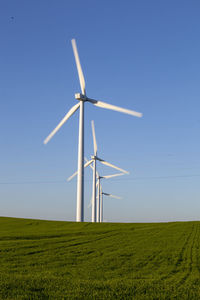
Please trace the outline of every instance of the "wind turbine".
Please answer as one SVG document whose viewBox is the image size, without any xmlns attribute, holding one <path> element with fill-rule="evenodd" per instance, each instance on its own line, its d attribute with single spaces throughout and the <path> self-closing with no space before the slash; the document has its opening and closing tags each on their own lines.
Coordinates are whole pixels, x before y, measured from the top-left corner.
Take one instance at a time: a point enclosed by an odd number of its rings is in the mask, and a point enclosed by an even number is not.
<svg viewBox="0 0 200 300">
<path fill-rule="evenodd" d="M 96 182 L 96 189 L 98 186 L 98 192 L 97 213 L 97 222 L 100 222 L 102 213 L 102 195 L 102 186 L 100 182 L 101 179 L 108 179 L 113 177 L 125 175 L 125 173 L 120 173 L 109 175 L 100 176 L 97 170 L 96 172 L 96 178 L 100 180 Z M 93 166 L 91 165 L 91 161 L 88 161 L 86 157 L 85 159 L 88 163 L 87 166 L 89 165 L 92 169 L 93 171 Z M 89 205 L 88 208 L 92 206 L 94 201 L 93 200 L 93 196 Z M 96 209 L 96 205 L 95 203 L 95 207 Z M 92 222 L 96 222 L 96 220 Z M 100 190 L 99 188 L 100 185 Z M 96 200 L 96 198 L 94 199 Z M 96 201 L 94 202 L 96 203 Z M 73 175 L 74 177 L 74 174 Z M 92 210 L 93 212 L 93 209 Z M 96 217 L 96 214 L 95 215 Z"/>
<path fill-rule="evenodd" d="M 84 166 L 84 168 L 88 167 L 89 165 L 92 169 L 93 171 L 93 175 L 92 202 L 91 200 L 92 208 L 92 222 L 99 222 L 100 218 L 100 192 L 98 189 L 98 196 L 97 207 L 96 204 L 96 187 L 100 184 L 100 180 L 103 179 L 108 179 L 113 177 L 120 176 L 127 174 L 129 174 L 129 172 L 122 169 L 114 165 L 109 163 L 104 160 L 92 156 L 91 158 L 93 158 L 91 160 L 87 160 L 87 158 L 85 158 L 86 162 Z M 99 160 L 100 162 L 113 168 L 121 171 L 123 173 L 119 173 L 110 175 L 100 176 L 96 169 L 96 160 Z M 78 174 L 78 171 L 76 171 L 66 180 L 69 181 Z M 93 166 L 91 165 L 93 162 Z M 98 180 L 96 183 L 96 179 Z M 95 168 L 94 166 L 95 164 Z"/>
<path fill-rule="evenodd" d="M 100 218 L 100 196 L 98 196 L 97 209 L 96 208 L 96 179 L 97 177 L 99 181 L 103 178 L 110 178 L 123 175 L 125 174 L 129 174 L 129 172 L 110 163 L 102 159 L 97 156 L 97 144 L 95 131 L 94 122 L 92 119 L 91 123 L 93 139 L 94 153 L 91 157 L 91 159 L 89 162 L 86 158 L 86 162 L 84 166 L 84 167 L 91 166 L 93 170 L 93 176 L 92 195 L 92 222 L 99 222 Z M 112 174 L 113 175 L 99 176 L 99 175 L 96 169 L 96 161 L 98 161 L 102 164 L 110 167 L 116 169 L 122 173 Z M 71 175 L 67 180 L 70 181 L 73 177 L 77 175 L 78 171 L 77 171 Z M 93 163 L 93 166 L 90 165 Z"/>
<path fill-rule="evenodd" d="M 110 178 L 123 175 L 125 174 L 129 174 L 130 173 L 126 171 L 103 160 L 97 156 L 97 146 L 95 130 L 94 121 L 92 120 L 91 122 L 93 139 L 94 153 L 95 154 L 91 157 L 93 161 L 93 183 L 92 202 L 92 222 L 99 222 L 100 218 L 100 195 L 99 193 L 98 195 L 97 210 L 96 209 L 96 178 L 98 178 L 98 183 L 100 188 L 100 180 L 103 178 Z M 99 176 L 98 172 L 96 170 L 96 162 L 97 160 L 101 162 L 103 164 L 118 170 L 122 172 L 123 173 L 112 174 L 114 175 Z M 96 210 L 97 212 L 97 216 L 96 214 Z M 99 192 L 100 194 L 100 190 L 99 189 Z"/>
<path fill-rule="evenodd" d="M 79 115 L 79 131 L 78 154 L 78 168 L 77 189 L 77 201 L 76 222 L 84 222 L 84 209 L 83 211 L 84 205 L 84 103 L 89 102 L 98 107 L 112 110 L 138 117 L 142 117 L 142 113 L 137 112 L 132 110 L 126 109 L 113 105 L 104 102 L 89 98 L 86 96 L 85 81 L 81 66 L 77 48 L 75 39 L 72 39 L 72 46 L 75 58 L 76 65 L 78 73 L 81 89 L 81 93 L 76 93 L 74 98 L 80 102 L 73 106 L 59 123 L 55 128 L 47 137 L 44 141 L 44 144 L 47 144 L 49 141 L 55 134 L 72 115 L 80 108 Z"/>
<path fill-rule="evenodd" d="M 103 206 L 102 197 L 102 190 L 101 181 L 102 179 L 106 179 L 118 176 L 124 175 L 126 173 L 120 173 L 111 175 L 101 176 L 100 176 L 97 171 L 97 185 L 96 185 L 98 188 L 98 195 L 97 200 L 98 198 L 97 205 L 97 222 L 102 222 L 101 219 L 102 211 L 103 207 L 101 206 Z"/>
<path fill-rule="evenodd" d="M 117 199 L 121 199 L 123 198 L 107 193 L 106 193 L 102 191 L 102 187 L 100 187 L 101 193 L 101 200 L 100 204 L 101 202 L 100 217 L 100 222 L 103 222 L 103 195 L 113 198 Z"/>
<path fill-rule="evenodd" d="M 111 194 L 105 193 L 102 190 L 102 186 L 100 182 L 100 180 L 105 178 L 106 179 L 113 177 L 118 176 L 124 175 L 124 173 L 113 174 L 113 175 L 100 176 L 98 172 L 96 170 L 96 175 L 98 179 L 96 186 L 97 188 L 98 186 L 98 191 L 97 214 L 97 222 L 103 222 L 103 195 L 109 196 L 109 197 L 118 199 L 122 199 L 122 198 Z M 89 206 L 88 206 L 89 208 L 92 204 L 92 200 L 94 199 L 91 199 L 91 202 Z M 90 163 L 90 166 L 93 170 L 93 168 Z"/>
</svg>

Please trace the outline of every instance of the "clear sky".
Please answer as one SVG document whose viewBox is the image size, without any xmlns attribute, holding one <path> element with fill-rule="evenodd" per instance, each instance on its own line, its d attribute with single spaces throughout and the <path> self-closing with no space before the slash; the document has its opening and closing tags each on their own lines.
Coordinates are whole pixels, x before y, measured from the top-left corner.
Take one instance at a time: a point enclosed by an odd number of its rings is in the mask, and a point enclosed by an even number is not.
<svg viewBox="0 0 200 300">
<path fill-rule="evenodd" d="M 200 1 L 170 0 L 166 1 L 154 0 L 121 1 L 111 0 L 74 0 L 44 1 L 34 0 L 0 0 L 0 7 L 0 147 L 0 215 L 5 216 L 63 220 L 75 220 L 76 208 L 76 179 L 66 183 L 66 179 L 77 169 L 78 128 L 78 112 L 69 120 L 47 145 L 43 145 L 44 139 L 73 105 L 77 103 L 74 96 L 80 89 L 71 43 L 72 38 L 76 39 L 86 83 L 87 96 L 141 112 L 145 115 L 141 119 L 85 104 L 85 154 L 89 158 L 93 151 L 91 125 L 93 119 L 95 123 L 99 157 L 130 171 L 130 175 L 102 181 L 103 191 L 124 197 L 122 200 L 104 198 L 104 216 L 106 221 L 117 222 L 136 222 L 186 220 L 200 220 L 200 74 Z M 91 209 L 87 207 L 91 199 L 92 181 L 92 174 L 89 168 L 85 174 L 85 220 L 91 220 Z M 99 171 L 103 176 L 116 172 L 106 167 L 98 166 Z"/>
</svg>

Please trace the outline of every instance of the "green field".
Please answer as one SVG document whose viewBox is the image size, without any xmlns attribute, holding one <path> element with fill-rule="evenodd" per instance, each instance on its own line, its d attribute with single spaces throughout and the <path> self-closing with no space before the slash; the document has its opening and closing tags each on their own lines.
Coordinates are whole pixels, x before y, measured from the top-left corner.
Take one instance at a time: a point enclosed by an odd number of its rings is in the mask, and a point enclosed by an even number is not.
<svg viewBox="0 0 200 300">
<path fill-rule="evenodd" d="M 186 222 L 139 224 L 124 224 L 110 223 L 98 224 L 84 223 L 62 222 L 7 218 L 1 217 L 0 222 L 0 299 L 123 299 L 200 299 L 200 222 Z"/>
</svg>

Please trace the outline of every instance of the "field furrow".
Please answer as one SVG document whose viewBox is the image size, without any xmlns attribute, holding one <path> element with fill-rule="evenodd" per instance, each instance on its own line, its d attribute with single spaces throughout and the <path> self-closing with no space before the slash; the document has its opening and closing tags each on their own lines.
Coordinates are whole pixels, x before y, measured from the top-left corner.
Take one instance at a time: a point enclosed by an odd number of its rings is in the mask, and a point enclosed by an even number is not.
<svg viewBox="0 0 200 300">
<path fill-rule="evenodd" d="M 142 224 L 94 224 L 88 223 L 80 224 L 69 222 L 52 222 L 46 221 L 0 218 L 0 299 L 15 299 L 19 300 L 32 299 L 83 299 L 87 300 L 100 299 L 142 299 L 146 300 L 153 299 L 163 300 L 168 299 L 178 299 L 183 300 L 200 299 L 200 222 L 189 222 Z"/>
</svg>

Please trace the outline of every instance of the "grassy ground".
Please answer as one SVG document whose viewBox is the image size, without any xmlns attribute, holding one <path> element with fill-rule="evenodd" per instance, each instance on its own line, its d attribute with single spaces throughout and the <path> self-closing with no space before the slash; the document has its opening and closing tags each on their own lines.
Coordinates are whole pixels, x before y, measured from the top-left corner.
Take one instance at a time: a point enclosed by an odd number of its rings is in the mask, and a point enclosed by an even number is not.
<svg viewBox="0 0 200 300">
<path fill-rule="evenodd" d="M 161 223 L 149 224 L 101 224 L 43 221 L 8 218 L 0 218 L 0 299 L 87 299 L 155 299 L 200 299 L 200 222 Z"/>
</svg>

